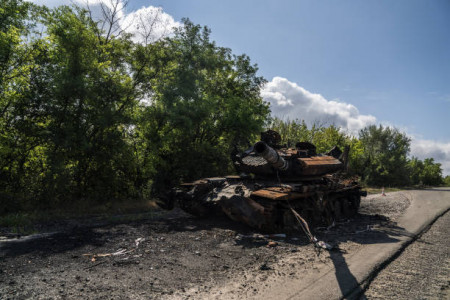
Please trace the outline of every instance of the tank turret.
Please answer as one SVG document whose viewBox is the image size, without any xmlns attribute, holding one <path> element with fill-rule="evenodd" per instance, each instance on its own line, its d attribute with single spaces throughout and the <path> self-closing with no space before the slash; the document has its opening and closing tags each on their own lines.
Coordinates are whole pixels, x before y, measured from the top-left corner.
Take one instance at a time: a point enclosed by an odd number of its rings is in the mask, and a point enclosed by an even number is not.
<svg viewBox="0 0 450 300">
<path fill-rule="evenodd" d="M 239 173 L 250 173 L 259 178 L 275 178 L 279 177 L 291 180 L 302 180 L 306 177 L 317 176 L 321 176 L 337 172 L 344 169 L 346 165 L 343 158 L 345 157 L 339 148 L 335 147 L 326 154 L 316 154 L 316 148 L 313 144 L 306 142 L 301 142 L 297 143 L 295 148 L 289 148 L 276 144 L 268 145 L 270 144 L 263 140 L 258 142 L 252 147 L 242 153 L 238 154 L 238 158 L 234 160 L 235 166 Z"/>
</svg>

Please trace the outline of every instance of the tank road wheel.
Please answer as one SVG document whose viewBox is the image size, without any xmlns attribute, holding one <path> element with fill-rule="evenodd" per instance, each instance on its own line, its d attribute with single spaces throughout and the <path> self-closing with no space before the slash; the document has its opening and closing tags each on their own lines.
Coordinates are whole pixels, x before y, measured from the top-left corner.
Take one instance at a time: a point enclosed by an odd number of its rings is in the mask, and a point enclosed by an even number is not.
<svg viewBox="0 0 450 300">
<path fill-rule="evenodd" d="M 207 205 L 209 204 L 205 201 L 200 200 L 193 201 L 192 199 L 188 199 L 191 201 L 183 201 L 184 199 L 178 202 L 181 209 L 190 214 L 200 218 L 205 218 L 212 215 L 214 208 Z"/>
<path fill-rule="evenodd" d="M 342 211 L 344 218 L 350 218 L 352 215 L 350 206 L 349 199 L 345 198 L 341 198 L 342 210 Z"/>
<path fill-rule="evenodd" d="M 337 222 L 338 221 L 342 219 L 343 219 L 343 214 L 341 202 L 341 199 L 336 199 L 334 202 L 334 218 Z"/>
<path fill-rule="evenodd" d="M 350 208 L 352 215 L 352 216 L 356 215 L 360 206 L 361 196 L 359 195 L 352 195 L 350 199 Z"/>
<path fill-rule="evenodd" d="M 237 195 L 233 195 L 233 196 L 229 198 L 223 197 L 219 202 L 222 210 L 230 219 L 244 223 L 252 227 L 261 229 L 268 224 L 272 223 L 271 221 L 272 215 L 265 215 L 265 209 L 262 205 L 247 197 Z"/>
<path fill-rule="evenodd" d="M 334 209 L 335 209 L 333 200 L 328 200 L 322 212 L 322 222 L 325 222 L 325 224 L 330 225 L 332 224 L 335 219 L 335 213 Z"/>
<path fill-rule="evenodd" d="M 178 206 L 183 210 L 195 216 L 204 218 L 213 215 L 221 210 L 216 203 L 211 201 L 207 201 L 207 195 L 213 190 L 214 186 L 211 184 L 204 182 L 203 183 L 195 184 L 192 188 L 188 189 L 177 189 L 174 191 L 173 198 L 176 199 Z"/>
<path fill-rule="evenodd" d="M 346 198 L 341 199 L 342 203 L 342 208 L 343 214 L 346 218 L 350 218 L 356 215 L 357 214 L 360 203 L 360 197 L 351 194 Z"/>
</svg>

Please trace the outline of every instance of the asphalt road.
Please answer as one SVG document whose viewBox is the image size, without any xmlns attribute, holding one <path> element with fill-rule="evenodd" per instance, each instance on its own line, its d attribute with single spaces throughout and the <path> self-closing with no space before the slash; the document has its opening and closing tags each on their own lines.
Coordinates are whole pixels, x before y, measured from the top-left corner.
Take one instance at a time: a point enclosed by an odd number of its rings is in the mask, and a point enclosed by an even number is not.
<svg viewBox="0 0 450 300">
<path fill-rule="evenodd" d="M 408 246 L 373 279 L 368 288 L 360 298 L 361 300 L 366 299 L 450 299 L 450 212 L 448 212 L 440 218 L 425 232 L 415 241 Z"/>
</svg>

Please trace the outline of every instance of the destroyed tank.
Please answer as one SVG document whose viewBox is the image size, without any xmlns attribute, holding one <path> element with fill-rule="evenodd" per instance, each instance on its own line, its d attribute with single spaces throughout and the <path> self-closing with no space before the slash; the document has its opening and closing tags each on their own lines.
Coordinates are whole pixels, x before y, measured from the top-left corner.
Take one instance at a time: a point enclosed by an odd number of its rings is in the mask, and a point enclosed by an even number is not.
<svg viewBox="0 0 450 300">
<path fill-rule="evenodd" d="M 263 231 L 272 232 L 283 230 L 287 231 L 297 229 L 300 221 L 316 225 L 330 225 L 335 221 L 349 218 L 357 213 L 360 203 L 361 196 L 367 196 L 354 179 L 344 179 L 348 161 L 349 146 L 342 152 L 337 146 L 325 154 L 317 154 L 315 145 L 307 142 L 299 142 L 292 148 L 279 145 L 281 138 L 277 132 L 270 130 L 261 134 L 261 140 L 245 151 L 241 152 L 236 151 L 231 156 L 238 175 L 219 177 L 205 178 L 189 183 L 184 183 L 172 190 L 166 206 L 172 207 L 175 205 L 187 212 L 200 217 L 205 217 L 217 214 L 224 214 L 233 220 L 241 222 Z"/>
</svg>

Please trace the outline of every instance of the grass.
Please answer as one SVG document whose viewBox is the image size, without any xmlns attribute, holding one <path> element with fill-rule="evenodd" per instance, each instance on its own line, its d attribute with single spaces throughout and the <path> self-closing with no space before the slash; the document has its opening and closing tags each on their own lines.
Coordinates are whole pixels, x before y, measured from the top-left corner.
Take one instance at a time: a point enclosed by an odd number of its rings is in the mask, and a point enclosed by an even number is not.
<svg viewBox="0 0 450 300">
<path fill-rule="evenodd" d="M 32 211 L 11 213 L 0 216 L 0 229 L 9 233 L 24 235 L 30 234 L 38 232 L 39 225 L 50 223 L 57 221 L 63 222 L 69 220 L 82 220 L 84 224 L 105 222 L 106 223 L 115 223 L 135 221 L 153 218 L 165 213 L 159 209 L 154 201 L 150 200 L 144 201 L 132 201 L 110 202 L 104 204 L 92 205 L 77 203 L 68 204 L 64 207 L 60 207 L 50 210 Z"/>
<path fill-rule="evenodd" d="M 382 192 L 382 188 L 376 187 L 364 187 L 363 189 L 367 191 L 368 194 L 381 194 Z M 394 188 L 388 187 L 384 189 L 385 191 L 385 193 L 392 192 L 400 191 L 406 189 L 404 188 Z"/>
<path fill-rule="evenodd" d="M 0 227 L 4 227 L 9 228 L 8 232 L 15 234 L 31 234 L 37 232 L 33 229 L 32 222 L 32 216 L 28 213 L 14 213 L 12 214 L 8 214 L 4 216 L 0 217 Z"/>
<path fill-rule="evenodd" d="M 404 190 L 419 189 L 429 188 L 429 186 L 419 185 L 414 185 L 416 186 L 398 187 L 385 187 L 385 193 L 391 192 L 395 192 Z M 363 186 L 363 189 L 367 191 L 368 194 L 381 194 L 382 192 L 382 188 L 379 187 Z"/>
</svg>

